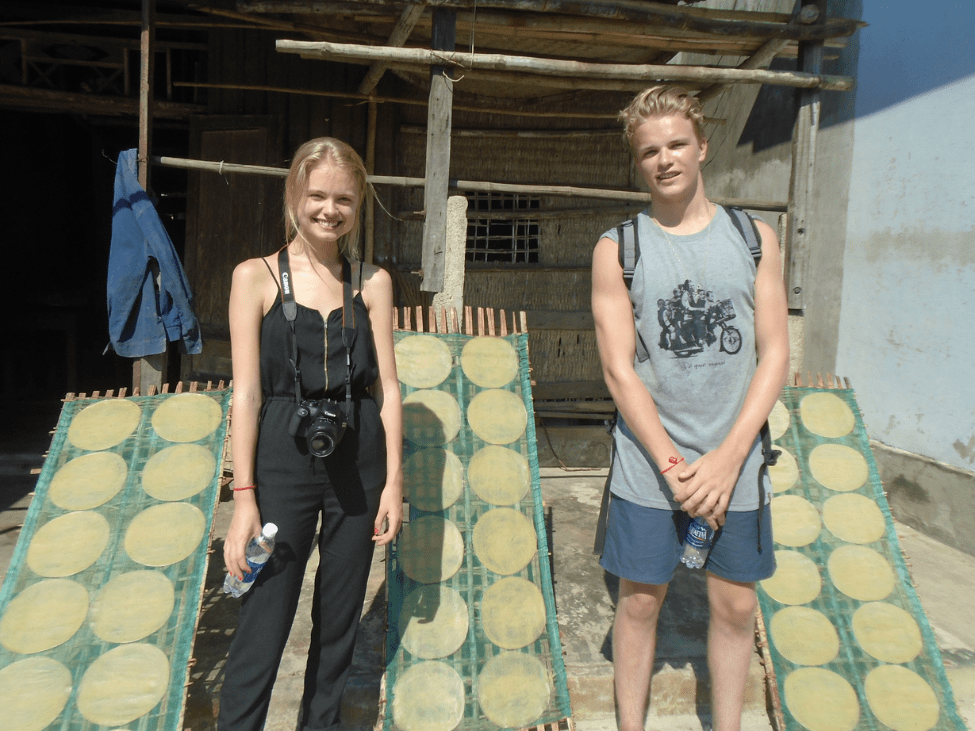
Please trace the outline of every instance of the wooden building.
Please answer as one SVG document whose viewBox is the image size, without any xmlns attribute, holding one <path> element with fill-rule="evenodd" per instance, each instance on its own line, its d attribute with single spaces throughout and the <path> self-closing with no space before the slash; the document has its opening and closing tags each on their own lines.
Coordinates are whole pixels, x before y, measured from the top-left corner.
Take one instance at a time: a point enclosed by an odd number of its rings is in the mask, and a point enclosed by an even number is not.
<svg viewBox="0 0 975 731">
<path fill-rule="evenodd" d="M 366 159 L 378 196 L 365 212 L 365 255 L 394 274 L 397 306 L 427 305 L 442 282 L 443 218 L 448 194 L 468 198 L 464 304 L 527 311 L 537 413 L 550 416 L 599 418 L 611 410 L 600 373 L 589 306 L 591 249 L 599 234 L 646 205 L 616 115 L 635 92 L 659 80 L 683 84 L 708 101 L 732 98 L 750 104 L 759 83 L 799 89 L 792 188 L 781 200 L 735 201 L 753 209 L 789 214 L 786 254 L 792 309 L 801 314 L 805 205 L 815 144 L 819 90 L 849 90 L 853 80 L 820 74 L 822 57 L 857 31 L 858 21 L 826 17 L 826 1 L 751 0 L 744 10 L 719 10 L 720 0 L 681 5 L 637 0 L 439 0 L 420 2 L 363 0 L 105 0 L 73 5 L 7 2 L 0 10 L 0 108 L 69 114 L 139 130 L 141 151 L 157 164 L 146 167 L 150 187 L 175 168 L 198 168 L 168 183 L 185 202 L 185 216 L 171 222 L 180 241 L 206 343 L 203 355 L 181 358 L 179 378 L 206 379 L 230 376 L 227 305 L 232 267 L 243 258 L 268 253 L 283 245 L 282 176 L 235 166 L 285 167 L 296 146 L 317 135 L 332 135 L 349 141 Z M 799 70 L 766 70 L 778 58 Z M 728 120 L 712 119 L 715 130 Z"/>
</svg>

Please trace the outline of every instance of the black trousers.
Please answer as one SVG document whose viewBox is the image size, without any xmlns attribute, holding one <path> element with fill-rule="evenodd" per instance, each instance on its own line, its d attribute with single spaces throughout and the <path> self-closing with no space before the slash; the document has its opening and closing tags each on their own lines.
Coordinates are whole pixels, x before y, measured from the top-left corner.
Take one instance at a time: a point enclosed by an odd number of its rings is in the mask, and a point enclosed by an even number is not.
<svg viewBox="0 0 975 731">
<path fill-rule="evenodd" d="M 228 656 L 218 718 L 219 731 L 259 731 L 264 726 L 274 680 L 293 623 L 306 564 L 312 548 L 318 516 L 323 515 L 318 541 L 320 563 L 316 576 L 312 615 L 312 630 L 302 703 L 302 731 L 322 731 L 338 727 L 341 701 L 348 676 L 373 553 L 373 526 L 382 489 L 364 490 L 359 482 L 329 479 L 330 470 L 310 464 L 316 478 L 302 484 L 265 477 L 259 487 L 258 499 L 263 523 L 274 522 L 279 528 L 274 552 L 250 591 L 242 597 L 238 626 Z"/>
</svg>

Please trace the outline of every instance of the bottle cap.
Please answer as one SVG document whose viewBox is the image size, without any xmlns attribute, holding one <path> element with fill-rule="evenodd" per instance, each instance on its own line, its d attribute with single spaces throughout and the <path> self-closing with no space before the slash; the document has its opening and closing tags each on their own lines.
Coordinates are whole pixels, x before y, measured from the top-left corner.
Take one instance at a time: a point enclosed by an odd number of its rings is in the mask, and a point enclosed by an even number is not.
<svg viewBox="0 0 975 731">
<path fill-rule="evenodd" d="M 269 538 L 274 538 L 278 530 L 276 524 L 272 523 L 266 523 L 262 531 L 263 535 Z"/>
</svg>

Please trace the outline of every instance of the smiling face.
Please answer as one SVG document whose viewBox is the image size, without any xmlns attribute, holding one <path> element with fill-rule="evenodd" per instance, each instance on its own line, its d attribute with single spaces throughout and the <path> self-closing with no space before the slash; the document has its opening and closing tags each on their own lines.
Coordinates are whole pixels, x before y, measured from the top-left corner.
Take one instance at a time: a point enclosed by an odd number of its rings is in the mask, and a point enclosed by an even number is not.
<svg viewBox="0 0 975 731">
<path fill-rule="evenodd" d="M 702 185 L 701 168 L 707 154 L 707 139 L 698 137 L 693 122 L 682 114 L 667 114 L 667 115 L 648 117 L 634 130 L 631 141 L 635 159 L 655 201 L 669 201 L 690 200 Z"/>
<path fill-rule="evenodd" d="M 341 237 L 352 231 L 356 224 L 359 204 L 356 182 L 351 174 L 328 159 L 324 159 L 310 169 L 306 188 L 297 208 L 297 219 L 300 235 L 311 245 L 336 244 Z"/>
<path fill-rule="evenodd" d="M 358 210 L 367 194 L 367 172 L 360 156 L 346 143 L 334 138 L 322 137 L 307 141 L 297 150 L 285 182 L 284 201 L 284 223 L 287 243 L 305 236 L 312 245 L 336 238 L 340 254 L 352 259 L 359 258 L 358 232 L 359 222 Z"/>
</svg>

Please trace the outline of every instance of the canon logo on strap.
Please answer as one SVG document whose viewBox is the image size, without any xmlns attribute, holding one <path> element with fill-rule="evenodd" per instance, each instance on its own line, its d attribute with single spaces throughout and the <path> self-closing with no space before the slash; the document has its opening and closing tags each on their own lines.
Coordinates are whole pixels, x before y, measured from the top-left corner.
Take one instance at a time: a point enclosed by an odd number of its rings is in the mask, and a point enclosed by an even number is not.
<svg viewBox="0 0 975 731">
<path fill-rule="evenodd" d="M 288 272 L 283 272 L 281 276 L 282 276 L 282 282 L 285 294 L 291 294 L 290 285 L 290 277 Z"/>
</svg>

